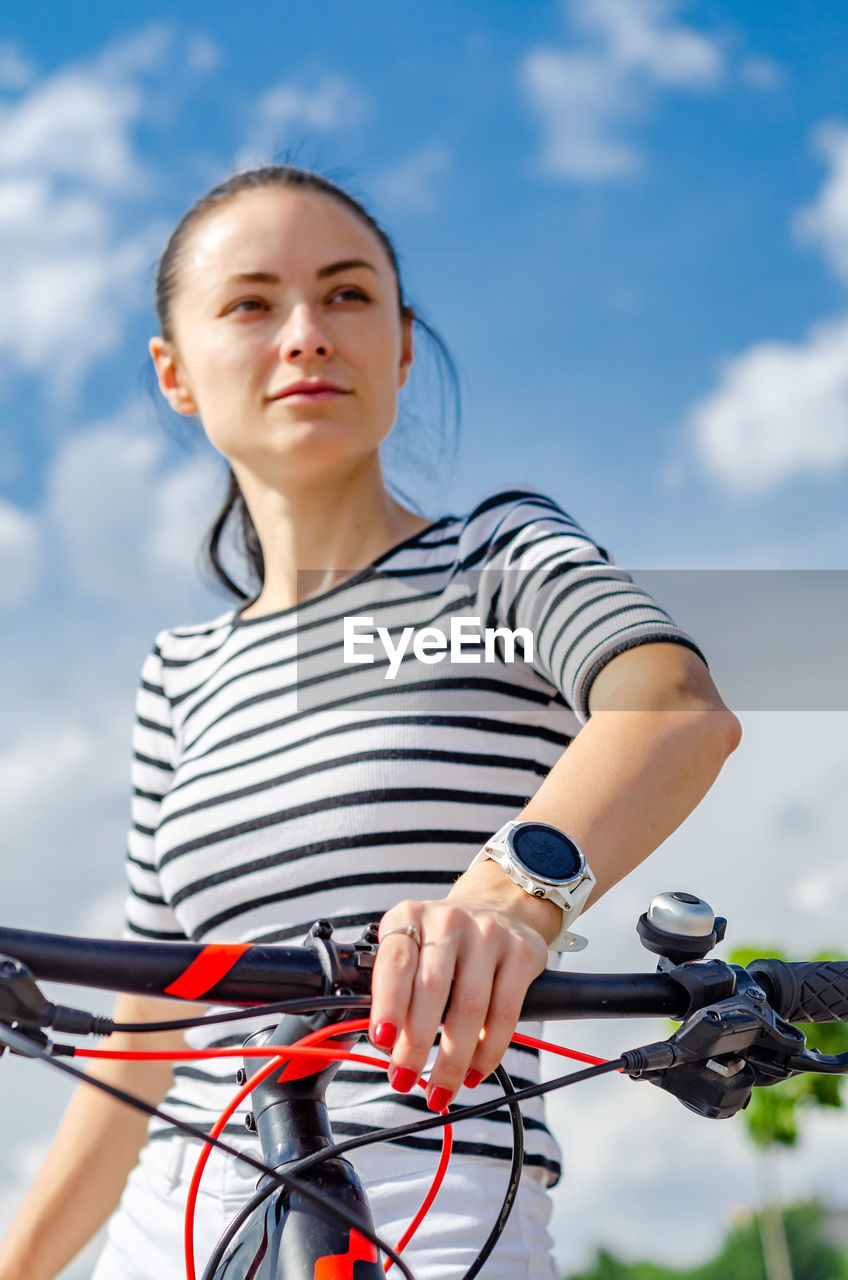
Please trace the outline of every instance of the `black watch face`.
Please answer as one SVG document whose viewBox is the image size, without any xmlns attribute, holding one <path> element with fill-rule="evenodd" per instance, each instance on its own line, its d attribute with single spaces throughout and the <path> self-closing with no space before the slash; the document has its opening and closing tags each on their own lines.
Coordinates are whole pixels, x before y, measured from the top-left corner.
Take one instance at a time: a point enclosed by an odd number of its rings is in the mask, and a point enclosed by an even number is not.
<svg viewBox="0 0 848 1280">
<path fill-rule="evenodd" d="M 583 859 L 576 845 L 564 834 L 543 824 L 527 823 L 513 829 L 510 838 L 514 853 L 527 870 L 532 874 L 552 881 L 563 882 L 571 881 L 583 871 Z"/>
</svg>

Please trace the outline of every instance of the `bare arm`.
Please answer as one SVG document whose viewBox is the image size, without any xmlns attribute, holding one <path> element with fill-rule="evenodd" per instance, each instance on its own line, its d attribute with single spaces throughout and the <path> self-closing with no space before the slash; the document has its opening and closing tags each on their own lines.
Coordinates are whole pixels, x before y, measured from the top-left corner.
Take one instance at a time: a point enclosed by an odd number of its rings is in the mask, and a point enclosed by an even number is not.
<svg viewBox="0 0 848 1280">
<path fill-rule="evenodd" d="M 623 877 L 673 832 L 704 796 L 741 736 L 737 719 L 724 705 L 702 661 L 691 650 L 672 643 L 652 643 L 629 650 L 612 659 L 595 680 L 590 695 L 591 718 L 557 762 L 519 817 L 551 823 L 570 834 L 584 850 L 597 881 L 593 901 Z M 528 984 L 545 967 L 548 946 L 561 924 L 561 910 L 546 900 L 537 900 L 512 883 L 496 863 L 486 860 L 461 875 L 445 899 L 429 902 L 404 901 L 385 914 L 380 931 L 414 922 L 426 944 L 419 950 L 411 939 L 395 933 L 381 946 L 374 974 L 371 1039 L 388 1047 L 392 1036 L 377 1024 L 394 1028 L 392 1080 L 396 1088 L 408 1088 L 423 1066 L 453 982 L 453 994 L 427 1096 L 431 1106 L 438 1111 L 454 1096 L 470 1067 L 477 1079 L 490 1073 L 502 1057 L 514 1029 Z"/>
<path fill-rule="evenodd" d="M 80 1084 L 69 1104 L 43 1166 L 0 1249 L 0 1280 L 52 1280 L 97 1232 L 118 1204 L 127 1176 L 136 1163 L 145 1140 L 148 1118 L 87 1085 Z M 172 1079 L 170 1063 L 126 1062 L 105 1060 L 94 1064 L 89 1073 L 137 1095 L 157 1106 L 169 1089 Z M 150 997 L 121 996 L 116 1003 L 115 1020 L 121 1022 L 155 1021 L 188 1016 L 202 1008 Z M 186 1046 L 181 1032 L 128 1035 L 116 1033 L 103 1043 L 110 1048 L 180 1049 Z"/>
</svg>

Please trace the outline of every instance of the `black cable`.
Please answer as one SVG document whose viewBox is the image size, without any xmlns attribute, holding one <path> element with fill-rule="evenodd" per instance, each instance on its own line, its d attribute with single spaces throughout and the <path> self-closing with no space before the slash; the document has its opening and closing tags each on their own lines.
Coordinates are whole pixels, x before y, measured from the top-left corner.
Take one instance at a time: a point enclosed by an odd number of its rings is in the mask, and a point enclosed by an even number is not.
<svg viewBox="0 0 848 1280">
<path fill-rule="evenodd" d="M 297 1191 L 324 1212 L 370 1240 L 399 1267 L 406 1280 L 414 1280 L 411 1271 L 395 1251 L 339 1205 L 326 1200 L 299 1181 L 296 1175 L 330 1158 L 358 1148 L 436 1128 L 465 1119 L 488 1115 L 506 1106 L 512 1114 L 514 1140 L 512 1164 L 506 1194 L 497 1219 L 476 1262 L 462 1278 L 472 1280 L 500 1238 L 516 1197 L 523 1159 L 523 1126 L 519 1105 L 521 1101 L 620 1069 L 625 1064 L 621 1058 L 515 1091 L 505 1071 L 505 1096 L 469 1107 L 464 1107 L 414 1123 L 360 1135 L 314 1153 L 291 1164 L 284 1175 L 248 1154 L 206 1134 L 187 1123 L 123 1091 L 62 1062 L 27 1038 L 0 1024 L 0 1040 L 26 1056 L 37 1057 L 78 1080 L 90 1084 L 120 1101 L 162 1121 L 198 1140 L 210 1144 L 271 1178 L 271 1186 L 287 1186 Z M 269 1056 L 277 1049 L 286 1047 L 268 1045 Z M 235 1233 L 228 1232 L 224 1248 Z M 329 997 L 330 1002 L 337 1005 L 338 998 Z M 249 1014 L 256 1017 L 257 1011 L 252 1009 Z M 245 1220 L 240 1213 L 239 1226 Z M 308 1007 L 316 1007 L 313 999 Z"/>
<path fill-rule="evenodd" d="M 463 1275 L 462 1280 L 474 1280 L 494 1249 L 504 1230 L 517 1196 L 523 1166 L 524 1150 L 524 1130 L 523 1119 L 519 1104 L 515 1101 L 516 1093 L 510 1077 L 502 1066 L 498 1066 L 494 1072 L 505 1094 L 512 1124 L 512 1157 L 507 1187 L 499 1213 L 476 1259 Z"/>
<path fill-rule="evenodd" d="M 512 1125 L 513 1147 L 509 1177 L 503 1201 L 495 1222 L 474 1262 L 462 1276 L 462 1280 L 474 1280 L 492 1252 L 504 1230 L 518 1192 L 524 1157 L 524 1126 L 519 1105 L 511 1099 L 508 1103 Z M 230 1244 L 253 1213 L 276 1189 L 275 1184 L 271 1183 L 259 1189 L 240 1210 L 221 1236 L 206 1266 L 202 1280 L 214 1280 L 215 1270 L 220 1264 Z M 500 1065 L 494 1072 L 506 1096 L 512 1099 L 516 1092 L 507 1071 Z M 338 1147 L 329 1147 L 317 1153 L 321 1158 L 313 1163 L 321 1163 L 337 1154 Z M 439 1117 L 443 1124 L 452 1123 L 455 1115 Z"/>
<path fill-rule="evenodd" d="M 166 1112 L 55 1057 L 51 1053 L 25 1036 L 0 1023 L 0 1041 L 13 1050 L 25 1056 L 37 1058 L 80 1081 L 97 1088 L 119 1101 L 160 1120 L 203 1143 L 211 1145 L 273 1179 L 275 1183 L 296 1192 L 322 1212 L 368 1239 L 397 1265 L 407 1280 L 416 1280 L 412 1272 L 397 1252 L 338 1202 L 329 1201 L 293 1175 L 275 1170 L 261 1161 L 217 1138 L 213 1138 L 195 1127 Z"/>
<path fill-rule="evenodd" d="M 624 1067 L 624 1058 L 595 1065 L 570 1074 L 517 1091 L 508 1098 L 502 1097 L 472 1106 L 459 1107 L 444 1115 L 439 1114 L 407 1125 L 378 1130 L 350 1138 L 302 1158 L 290 1166 L 293 1173 L 297 1173 L 333 1156 L 343 1155 L 352 1150 L 384 1141 L 392 1141 L 421 1132 L 442 1127 L 447 1124 L 490 1114 L 502 1108 L 551 1091 L 620 1070 Z"/>
<path fill-rule="evenodd" d="M 370 996 L 332 996 L 289 1000 L 211 1015 L 200 1015 L 189 1018 L 147 1023 L 114 1023 L 112 1031 L 132 1034 L 148 1032 L 192 1029 L 198 1027 L 283 1013 L 305 1013 L 335 1009 L 353 1010 L 358 1009 L 367 1010 L 370 1006 Z"/>
<path fill-rule="evenodd" d="M 276 1183 L 271 1183 L 260 1188 L 240 1210 L 224 1231 L 217 1243 L 204 1270 L 201 1280 L 214 1280 L 216 1270 L 220 1264 L 229 1245 L 253 1213 L 277 1188 Z"/>
<path fill-rule="evenodd" d="M 395 1140 L 423 1131 L 434 1129 L 466 1119 L 489 1114 L 505 1106 L 520 1112 L 519 1103 L 526 1098 L 593 1078 L 623 1068 L 623 1058 L 611 1062 L 598 1064 L 566 1076 L 557 1078 L 472 1107 L 462 1107 L 407 1125 L 372 1131 L 331 1145 L 291 1163 L 287 1168 L 290 1174 L 295 1175 L 327 1160 L 368 1145 Z M 522 1121 L 521 1149 L 523 1154 L 523 1125 Z M 498 1221 L 504 1213 L 503 1206 Z"/>
</svg>

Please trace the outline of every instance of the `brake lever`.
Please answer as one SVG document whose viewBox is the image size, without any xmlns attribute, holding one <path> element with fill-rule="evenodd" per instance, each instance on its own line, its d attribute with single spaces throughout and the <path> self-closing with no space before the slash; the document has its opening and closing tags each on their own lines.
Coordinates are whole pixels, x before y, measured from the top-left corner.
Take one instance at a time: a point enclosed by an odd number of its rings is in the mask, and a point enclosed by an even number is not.
<svg viewBox="0 0 848 1280">
<path fill-rule="evenodd" d="M 631 1078 L 646 1080 L 671 1093 L 689 1109 L 711 1118 L 726 1118 L 747 1107 L 754 1086 L 773 1084 L 797 1073 L 800 1068 L 794 1064 L 807 1043 L 802 1032 L 777 1014 L 754 979 L 743 968 L 731 965 L 736 977 L 736 993 L 692 1012 L 670 1038 L 623 1054 L 624 1068 Z"/>
<path fill-rule="evenodd" d="M 843 1075 L 848 1074 L 848 1053 L 836 1054 L 825 1054 L 816 1049 L 804 1049 L 801 1053 L 797 1054 L 790 1062 L 793 1073 L 802 1072 L 818 1074 L 834 1074 Z"/>
<path fill-rule="evenodd" d="M 19 1028 L 42 1027 L 50 1024 L 54 1007 L 45 997 L 27 968 L 14 958 L 2 955 L 0 959 L 0 1021 L 9 1025 L 15 1024 Z"/>
<path fill-rule="evenodd" d="M 72 1034 L 105 1036 L 111 1033 L 113 1024 L 110 1018 L 92 1014 L 87 1011 L 74 1009 L 48 1001 L 34 979 L 29 969 L 19 961 L 6 955 L 0 955 L 0 1022 L 12 1027 L 22 1034 L 28 1029 L 47 1027 Z"/>
</svg>

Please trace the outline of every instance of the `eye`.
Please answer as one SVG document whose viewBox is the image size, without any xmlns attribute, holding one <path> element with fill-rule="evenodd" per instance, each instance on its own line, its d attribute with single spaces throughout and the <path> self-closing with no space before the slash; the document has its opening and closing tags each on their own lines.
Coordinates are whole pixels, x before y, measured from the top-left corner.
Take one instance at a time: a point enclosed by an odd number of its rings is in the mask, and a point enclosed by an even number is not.
<svg viewBox="0 0 848 1280">
<path fill-rule="evenodd" d="M 224 315 L 235 313 L 249 313 L 257 311 L 264 311 L 269 309 L 269 305 L 265 300 L 255 297 L 250 297 L 236 300 L 225 307 L 222 313 Z"/>
<path fill-rule="evenodd" d="M 330 301 L 346 301 L 352 299 L 355 301 L 370 301 L 368 294 L 358 286 L 351 285 L 343 287 L 333 294 Z"/>
</svg>

